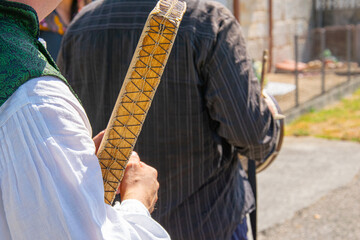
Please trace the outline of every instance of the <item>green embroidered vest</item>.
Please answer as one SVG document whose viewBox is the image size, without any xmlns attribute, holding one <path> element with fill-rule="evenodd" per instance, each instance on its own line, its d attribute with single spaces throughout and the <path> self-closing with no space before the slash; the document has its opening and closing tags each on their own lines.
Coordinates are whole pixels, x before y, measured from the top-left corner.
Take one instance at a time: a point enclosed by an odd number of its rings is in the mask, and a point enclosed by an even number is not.
<svg viewBox="0 0 360 240">
<path fill-rule="evenodd" d="M 24 83 L 30 79 L 45 76 L 54 76 L 64 81 L 69 87 L 73 91 L 65 79 L 61 74 L 57 66 L 41 42 L 39 42 L 39 23 L 37 15 L 34 9 L 27 5 L 19 3 L 0 0 L 0 106 Z"/>
</svg>

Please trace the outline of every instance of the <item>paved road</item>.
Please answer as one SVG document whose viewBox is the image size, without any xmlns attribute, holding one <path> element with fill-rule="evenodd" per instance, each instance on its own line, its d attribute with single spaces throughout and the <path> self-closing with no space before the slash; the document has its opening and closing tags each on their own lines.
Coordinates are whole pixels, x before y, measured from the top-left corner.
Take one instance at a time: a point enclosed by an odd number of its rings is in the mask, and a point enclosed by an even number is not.
<svg viewBox="0 0 360 240">
<path fill-rule="evenodd" d="M 274 163 L 267 169 L 258 175 L 258 235 L 260 240 L 279 240 L 284 239 L 293 240 L 335 240 L 339 239 L 360 240 L 360 144 L 352 142 L 335 141 L 306 137 L 286 137 L 280 154 Z"/>
</svg>

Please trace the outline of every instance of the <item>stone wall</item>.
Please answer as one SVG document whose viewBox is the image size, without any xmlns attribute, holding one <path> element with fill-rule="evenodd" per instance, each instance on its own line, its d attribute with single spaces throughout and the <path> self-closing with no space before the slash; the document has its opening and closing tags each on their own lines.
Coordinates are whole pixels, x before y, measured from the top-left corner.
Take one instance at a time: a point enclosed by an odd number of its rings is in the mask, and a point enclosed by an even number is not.
<svg viewBox="0 0 360 240">
<path fill-rule="evenodd" d="M 302 60 L 304 57 L 305 49 L 307 42 L 307 36 L 310 29 L 311 18 L 312 10 L 312 0 L 273 0 L 273 63 L 281 62 L 287 59 L 294 60 L 294 39 L 295 35 L 299 35 L 299 54 L 300 52 L 299 60 Z"/>
<path fill-rule="evenodd" d="M 268 49 L 269 43 L 269 29 L 268 18 L 269 20 L 268 11 L 268 0 L 240 0 L 240 23 L 242 27 L 246 40 L 247 40 L 249 53 L 252 58 L 256 60 L 261 60 L 263 49 Z"/>
<path fill-rule="evenodd" d="M 272 17 L 273 26 L 272 30 L 273 36 L 272 62 L 274 67 L 276 63 L 289 59 L 294 59 L 294 35 L 296 34 L 300 36 L 300 60 L 304 58 L 307 41 L 306 37 L 309 30 L 313 11 L 312 6 L 312 0 L 273 0 L 272 8 L 273 12 Z M 248 43 L 249 52 L 252 58 L 259 60 L 261 59 L 263 50 L 269 48 L 269 11 L 268 0 L 240 0 L 240 23 Z"/>
</svg>

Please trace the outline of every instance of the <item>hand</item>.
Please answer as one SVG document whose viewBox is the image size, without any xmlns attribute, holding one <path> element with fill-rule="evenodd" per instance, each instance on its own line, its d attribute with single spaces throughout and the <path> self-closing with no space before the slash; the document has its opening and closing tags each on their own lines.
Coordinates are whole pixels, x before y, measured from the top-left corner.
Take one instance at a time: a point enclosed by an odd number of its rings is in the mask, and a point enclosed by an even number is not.
<svg viewBox="0 0 360 240">
<path fill-rule="evenodd" d="M 122 180 L 119 188 L 122 201 L 128 199 L 134 199 L 138 200 L 143 203 L 150 213 L 152 213 L 154 209 L 155 204 L 158 198 L 158 194 L 159 184 L 157 180 L 157 171 L 152 167 L 140 161 L 140 159 L 136 152 L 133 152 L 129 160 Z"/>
<path fill-rule="evenodd" d="M 95 148 L 95 154 L 97 154 L 98 149 L 103 138 L 105 131 L 104 129 L 103 131 L 102 131 L 96 135 L 93 139 L 95 146 L 96 150 Z"/>
<path fill-rule="evenodd" d="M 284 115 L 280 114 L 274 102 L 271 97 L 267 94 L 267 92 L 263 90 L 262 94 L 267 105 L 271 113 L 275 120 L 277 120 L 284 119 L 285 117 Z"/>
</svg>

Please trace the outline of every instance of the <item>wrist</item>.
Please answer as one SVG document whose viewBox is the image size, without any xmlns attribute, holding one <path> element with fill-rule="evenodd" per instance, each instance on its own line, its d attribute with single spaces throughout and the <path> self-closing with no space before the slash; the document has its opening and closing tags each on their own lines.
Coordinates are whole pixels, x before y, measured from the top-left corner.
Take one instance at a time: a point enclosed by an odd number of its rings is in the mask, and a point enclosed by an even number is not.
<svg viewBox="0 0 360 240">
<path fill-rule="evenodd" d="M 141 194 L 141 191 L 138 191 L 130 192 L 129 191 L 121 195 L 121 202 L 128 200 L 136 200 L 140 202 L 148 209 L 150 209 L 151 205 L 144 195 L 145 194 Z"/>
</svg>

